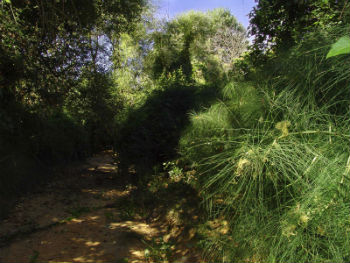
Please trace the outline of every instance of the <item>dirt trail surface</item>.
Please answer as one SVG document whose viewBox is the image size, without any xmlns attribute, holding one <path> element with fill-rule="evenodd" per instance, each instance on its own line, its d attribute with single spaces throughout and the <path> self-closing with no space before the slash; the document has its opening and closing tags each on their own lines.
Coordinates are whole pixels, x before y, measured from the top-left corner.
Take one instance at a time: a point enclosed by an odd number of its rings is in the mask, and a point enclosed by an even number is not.
<svg viewBox="0 0 350 263">
<path fill-rule="evenodd" d="M 131 189 L 119 182 L 116 173 L 117 167 L 111 152 L 106 151 L 88 159 L 85 164 L 70 168 L 43 189 L 21 199 L 12 210 L 8 217 L 0 222 L 0 262 L 6 263 L 15 262 L 96 262 L 145 262 L 149 260 L 144 256 L 147 249 L 147 242 L 159 236 L 167 235 L 166 229 L 156 222 L 149 223 L 143 217 L 136 214 L 128 218 L 122 210 L 116 204 L 121 200 L 127 198 Z M 176 252 L 185 259 L 189 259 L 188 252 L 180 249 Z"/>
</svg>

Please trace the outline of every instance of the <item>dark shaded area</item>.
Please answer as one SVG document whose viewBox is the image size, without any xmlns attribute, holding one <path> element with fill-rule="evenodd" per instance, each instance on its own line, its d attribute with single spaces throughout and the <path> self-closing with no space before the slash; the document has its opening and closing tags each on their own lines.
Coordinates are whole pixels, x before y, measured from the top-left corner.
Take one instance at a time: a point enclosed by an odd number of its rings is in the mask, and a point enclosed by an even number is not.
<svg viewBox="0 0 350 263">
<path fill-rule="evenodd" d="M 250 33 L 255 36 L 252 47 L 258 53 L 263 54 L 262 50 L 268 50 L 272 48 L 276 54 L 283 52 L 303 40 L 305 34 L 316 30 L 321 24 L 331 24 L 336 22 L 343 17 L 344 21 L 348 21 L 350 13 L 345 11 L 348 9 L 348 1 L 344 0 L 319 1 L 315 0 L 307 1 L 289 1 L 279 0 L 267 1 L 257 1 L 257 6 L 249 13 L 250 21 Z M 332 10 L 333 15 L 328 14 Z M 262 62 L 257 60 L 258 64 Z"/>
<path fill-rule="evenodd" d="M 1 104 L 4 108 L 0 107 L 2 124 L 0 126 L 0 208 L 0 218 L 6 215 L 7 209 L 12 206 L 13 198 L 21 195 L 52 178 L 53 170 L 54 166 L 82 159 L 88 155 L 90 151 L 86 133 L 83 128 L 75 123 L 60 112 L 53 113 L 47 116 L 34 114 L 30 112 L 18 103 L 13 102 Z M 4 101 L 0 97 L 0 102 Z"/>
<path fill-rule="evenodd" d="M 193 68 L 192 67 L 191 60 L 190 47 L 193 42 L 194 38 L 193 36 L 187 36 L 184 41 L 183 47 L 180 51 L 176 51 L 171 45 L 172 44 L 168 43 L 167 51 L 172 54 L 175 59 L 169 64 L 170 59 L 168 54 L 164 50 L 160 50 L 158 55 L 155 58 L 155 60 L 152 66 L 152 75 L 154 79 L 158 79 L 164 74 L 169 74 L 173 73 L 177 71 L 181 71 L 188 82 L 191 82 L 192 78 L 192 72 Z"/>
<path fill-rule="evenodd" d="M 8 219 L 1 222 L 0 227 L 0 262 L 28 262 L 28 258 L 35 259 L 40 262 L 56 261 L 107 262 L 145 262 L 144 253 L 146 248 L 153 253 L 152 258 L 165 252 L 169 258 L 191 257 L 190 262 L 199 262 L 197 255 L 190 246 L 193 236 L 188 233 L 193 222 L 192 218 L 198 197 L 190 187 L 182 183 L 169 183 L 168 188 L 161 188 L 154 192 L 149 191 L 140 197 L 140 192 L 135 188 L 125 187 L 125 180 L 115 180 L 117 166 L 114 159 L 113 151 L 105 151 L 87 159 L 87 163 L 82 163 L 70 168 L 66 167 L 61 176 L 56 178 L 35 193 L 20 201 L 18 206 L 13 210 Z M 178 215 L 182 223 L 176 226 L 176 231 L 171 232 L 166 211 L 182 208 Z M 163 235 L 172 232 L 167 241 L 163 241 Z M 188 199 L 185 195 L 190 195 Z"/>
<path fill-rule="evenodd" d="M 123 173 L 131 172 L 135 173 L 134 182 L 135 183 L 155 166 L 160 165 L 167 160 L 170 160 L 176 156 L 178 143 L 182 132 L 189 123 L 189 112 L 208 106 L 216 97 L 218 91 L 217 87 L 209 86 L 203 86 L 174 84 L 163 90 L 157 90 L 150 95 L 144 105 L 130 113 L 122 128 L 118 139 L 117 146 L 120 162 L 120 171 Z"/>
<path fill-rule="evenodd" d="M 1 2 L 0 13 L 0 172 L 0 218 L 6 214 L 7 207 L 11 207 L 14 199 L 45 181 L 52 179 L 52 167 L 83 159 L 92 153 L 111 145 L 114 115 L 119 108 L 110 101 L 117 101 L 117 95 L 113 97 L 108 91 L 111 85 L 110 77 L 105 69 L 100 67 L 100 56 L 111 56 L 98 43 L 98 37 L 105 36 L 105 42 L 112 40 L 109 36 L 132 30 L 147 2 L 140 0 L 103 2 L 94 0 L 54 1 L 30 1 L 14 0 Z M 93 38 L 90 33 L 98 31 L 100 36 Z"/>
</svg>

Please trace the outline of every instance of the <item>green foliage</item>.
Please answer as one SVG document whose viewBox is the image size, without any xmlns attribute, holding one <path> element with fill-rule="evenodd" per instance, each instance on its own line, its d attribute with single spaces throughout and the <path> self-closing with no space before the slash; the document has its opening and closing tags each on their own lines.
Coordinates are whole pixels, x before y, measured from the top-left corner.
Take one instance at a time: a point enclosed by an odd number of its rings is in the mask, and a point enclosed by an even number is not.
<svg viewBox="0 0 350 263">
<path fill-rule="evenodd" d="M 159 238 L 154 238 L 150 241 L 143 241 L 146 245 L 147 247 L 144 252 L 147 262 L 167 262 L 170 257 L 172 252 L 172 248 L 173 244 L 170 242 L 165 242 L 161 237 Z"/>
<path fill-rule="evenodd" d="M 29 262 L 32 263 L 36 263 L 39 256 L 39 252 L 35 250 L 33 251 L 33 255 L 30 256 Z"/>
<path fill-rule="evenodd" d="M 120 259 L 119 259 L 115 262 L 118 263 L 128 263 L 129 261 L 129 259 L 125 257 Z"/>
<path fill-rule="evenodd" d="M 347 90 L 343 88 L 349 84 L 350 72 L 346 69 L 350 66 L 350 62 L 344 58 L 333 60 L 334 61 L 325 58 L 331 44 L 340 36 L 349 33 L 348 26 L 340 26 L 327 30 L 321 30 L 310 34 L 305 37 L 304 41 L 292 48 L 290 52 L 273 61 L 273 65 L 268 66 L 270 71 L 279 79 L 276 87 L 278 92 L 284 89 L 293 90 L 302 100 L 302 106 L 309 105 L 312 107 L 316 106 L 320 108 L 325 108 L 332 113 L 337 114 L 345 114 L 348 110 L 348 103 L 345 99 Z M 303 67 L 303 71 L 299 70 Z M 284 61 L 287 63 L 280 63 Z"/>
<path fill-rule="evenodd" d="M 255 49 L 261 51 L 272 48 L 276 51 L 283 51 L 302 40 L 306 33 L 337 25 L 349 20 L 350 15 L 349 10 L 349 4 L 347 0 L 339 1 L 320 1 L 316 0 L 310 1 L 288 1 L 276 0 L 272 1 L 264 0 L 259 0 L 257 5 L 250 14 L 250 25 L 251 23 L 250 33 L 255 36 L 253 45 Z"/>
<path fill-rule="evenodd" d="M 81 76 L 79 84 L 67 95 L 65 102 L 65 109 L 73 119 L 78 120 L 89 134 L 90 138 L 89 138 L 92 150 L 95 151 L 102 147 L 113 144 L 113 137 L 115 133 L 115 127 L 114 118 L 121 110 L 123 105 L 121 99 L 121 95 L 116 93 L 116 88 L 113 84 L 112 77 L 108 74 L 96 72 L 94 74 L 87 71 Z"/>
<path fill-rule="evenodd" d="M 350 52 L 350 38 L 347 36 L 342 36 L 337 42 L 333 44 L 330 51 L 328 52 L 327 57 L 327 58 L 343 54 L 349 54 Z"/>
<path fill-rule="evenodd" d="M 150 168 L 158 162 L 161 163 L 168 158 L 172 158 L 176 152 L 175 148 L 182 129 L 186 125 L 187 119 L 186 115 L 195 102 L 195 87 L 187 86 L 179 86 L 175 85 L 164 89 L 154 90 L 150 95 L 142 106 L 131 111 L 121 130 L 117 146 L 120 151 L 120 157 L 122 160 L 122 164 L 127 166 L 133 164 L 130 162 L 136 162 L 137 167 L 146 166 Z"/>
<path fill-rule="evenodd" d="M 202 78 L 208 83 L 212 83 L 218 79 L 222 79 L 225 71 L 229 68 L 233 59 L 238 57 L 244 51 L 247 44 L 244 27 L 238 23 L 234 16 L 227 10 L 219 8 L 205 13 L 192 11 L 179 15 L 174 19 L 162 25 L 162 27 L 153 33 L 154 44 L 154 48 L 148 57 L 148 69 L 151 73 L 154 79 L 159 78 L 163 73 L 166 75 L 174 71 L 181 69 L 187 81 L 198 80 Z"/>
<path fill-rule="evenodd" d="M 63 163 L 84 158 L 90 153 L 87 133 L 83 129 L 83 128 L 62 112 L 58 112 L 45 116 L 30 113 L 22 108 L 17 104 L 0 111 L 3 113 L 2 118 L 4 124 L 0 129 L 0 154 L 1 158 L 0 173 L 1 208 L 0 217 L 4 216 L 12 198 L 24 193 L 29 190 L 34 188 L 41 182 L 47 181 L 52 178 L 52 166 L 59 163 Z"/>
<path fill-rule="evenodd" d="M 251 83 L 243 83 L 231 82 L 223 88 L 220 101 L 214 104 L 207 110 L 200 112 L 191 114 L 191 124 L 183 135 L 180 142 L 181 148 L 181 152 L 191 160 L 196 161 L 212 154 L 222 152 L 229 137 L 234 137 L 239 134 L 239 129 L 249 128 L 255 125 L 264 115 L 264 107 L 263 102 L 259 95 L 258 91 L 253 87 Z"/>
<path fill-rule="evenodd" d="M 119 172 L 130 177 L 133 184 L 143 191 L 141 202 L 152 203 L 155 196 L 164 203 L 167 191 L 181 195 L 194 194 L 193 186 L 200 193 L 209 221 L 203 224 L 201 243 L 211 261 L 234 262 L 238 261 L 295 262 L 341 262 L 350 260 L 349 180 L 349 115 L 348 89 L 350 76 L 348 57 L 337 55 L 349 53 L 348 1 L 273 1 L 261 0 L 251 13 L 251 32 L 255 37 L 253 46 L 241 57 L 247 46 L 245 30 L 227 10 L 221 9 L 205 12 L 188 12 L 157 26 L 148 13 L 149 22 L 139 21 L 144 2 L 139 0 L 129 1 L 4 1 L 0 9 L 0 143 L 0 177 L 1 207 L 11 197 L 48 178 L 49 167 L 59 163 L 80 159 L 112 143 L 119 151 Z M 146 251 L 146 257 L 160 261 L 168 259 L 172 248 L 170 243 L 154 239 Z M 137 211 L 132 200 L 123 200 L 119 205 L 123 219 L 134 217 Z M 174 201 L 166 203 L 170 216 L 188 200 Z M 78 216 L 88 210 L 79 207 L 71 209 L 72 216 Z"/>
<path fill-rule="evenodd" d="M 92 210 L 88 207 L 83 207 L 77 206 L 79 207 L 74 207 L 70 209 L 69 208 L 69 213 L 71 214 L 73 218 L 77 218 L 81 216 L 82 214 L 90 212 Z"/>
<path fill-rule="evenodd" d="M 121 4 L 117 1 L 105 1 L 32 1 L 28 2 L 16 1 L 8 5 L 1 5 L 0 16 L 2 23 L 0 27 L 0 34 L 3 41 L 0 48 L 2 57 L 0 66 L 1 74 L 0 86 L 9 89 L 32 104 L 34 94 L 38 104 L 42 106 L 51 106 L 62 102 L 68 88 L 72 85 L 72 81 L 77 78 L 82 65 L 89 64 L 91 60 L 96 60 L 96 55 L 102 53 L 102 49 L 98 43 L 98 35 L 108 34 L 105 39 L 112 38 L 110 30 L 105 25 L 114 26 L 113 33 L 119 33 L 128 29 L 134 23 L 129 23 L 139 16 L 143 1 L 130 1 L 126 4 Z"/>
<path fill-rule="evenodd" d="M 115 41 L 120 33 L 133 29 L 134 22 L 138 20 L 145 2 L 139 0 L 123 2 L 117 1 L 102 1 L 98 0 L 84 1 L 8 1 L 1 3 L 0 10 L 0 140 L 0 184 L 1 216 L 3 216 L 3 207 L 11 205 L 8 200 L 31 189 L 41 182 L 50 178 L 52 166 L 86 157 L 92 151 L 111 144 L 114 132 L 114 116 L 120 109 L 119 97 L 113 93 L 111 77 L 107 72 L 108 68 L 103 58 L 112 56 L 111 52 L 106 52 L 105 47 Z M 102 46 L 101 39 L 105 42 Z"/>
<path fill-rule="evenodd" d="M 233 262 L 238 261 L 281 262 L 343 262 L 349 259 L 350 230 L 349 197 L 345 194 L 350 190 L 348 182 L 350 178 L 349 169 L 349 101 L 344 99 L 348 95 L 349 73 L 349 62 L 343 55 L 331 62 L 325 59 L 329 45 L 340 36 L 348 33 L 348 27 L 339 27 L 307 35 L 301 43 L 277 59 L 270 59 L 265 66 L 266 73 L 256 81 L 248 82 L 237 81 L 229 83 L 223 90 L 218 102 L 207 109 L 191 114 L 191 123 L 179 142 L 182 159 L 187 160 L 197 172 L 197 188 L 201 193 L 208 213 L 214 221 L 224 217 L 229 223 L 229 232 L 217 235 L 212 231 L 205 231 L 201 244 L 211 261 Z"/>
</svg>

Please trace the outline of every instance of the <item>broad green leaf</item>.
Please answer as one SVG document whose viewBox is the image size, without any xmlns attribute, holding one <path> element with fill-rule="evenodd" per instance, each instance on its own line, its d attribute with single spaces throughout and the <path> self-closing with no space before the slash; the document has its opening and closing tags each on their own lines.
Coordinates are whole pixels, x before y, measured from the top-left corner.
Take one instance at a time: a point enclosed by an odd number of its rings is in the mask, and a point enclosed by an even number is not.
<svg viewBox="0 0 350 263">
<path fill-rule="evenodd" d="M 349 54 L 350 52 L 350 37 L 346 36 L 342 36 L 337 42 L 332 45 L 331 49 L 328 53 L 326 58 L 332 57 L 335 56 L 342 54 Z"/>
<path fill-rule="evenodd" d="M 4 0 L 5 3 L 9 3 L 10 5 L 11 1 L 12 0 Z"/>
</svg>

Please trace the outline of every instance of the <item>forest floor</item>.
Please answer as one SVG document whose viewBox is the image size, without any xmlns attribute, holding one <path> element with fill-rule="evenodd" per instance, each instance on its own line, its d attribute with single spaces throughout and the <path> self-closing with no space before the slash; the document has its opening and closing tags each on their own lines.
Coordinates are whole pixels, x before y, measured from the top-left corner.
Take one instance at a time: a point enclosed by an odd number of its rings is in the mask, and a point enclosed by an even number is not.
<svg viewBox="0 0 350 263">
<path fill-rule="evenodd" d="M 112 262 L 116 263 L 137 262 L 203 262 L 194 247 L 194 232 L 183 226 L 170 223 L 155 210 L 144 213 L 132 202 L 133 186 L 117 176 L 117 164 L 114 159 L 112 151 L 105 151 L 90 158 L 85 162 L 65 169 L 52 181 L 36 191 L 21 198 L 12 209 L 7 218 L 0 222 L 0 262 L 26 262 L 30 263 L 41 262 Z"/>
</svg>

